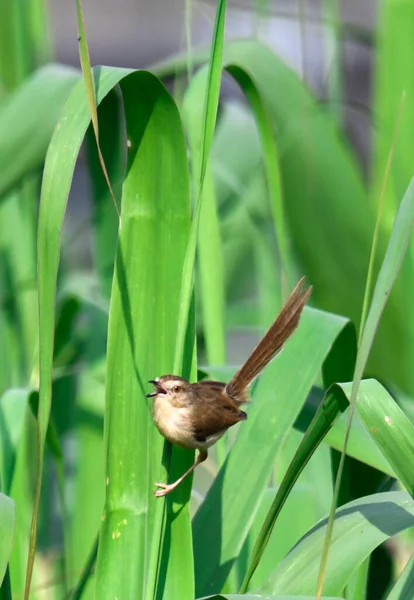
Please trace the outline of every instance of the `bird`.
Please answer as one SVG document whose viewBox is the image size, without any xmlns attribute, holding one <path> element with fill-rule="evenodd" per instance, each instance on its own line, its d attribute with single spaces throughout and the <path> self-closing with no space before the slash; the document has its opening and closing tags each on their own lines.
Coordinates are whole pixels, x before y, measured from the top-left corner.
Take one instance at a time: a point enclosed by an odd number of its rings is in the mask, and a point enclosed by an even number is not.
<svg viewBox="0 0 414 600">
<path fill-rule="evenodd" d="M 147 398 L 152 398 L 152 417 L 159 432 L 171 443 L 184 448 L 198 450 L 198 456 L 193 465 L 180 477 L 172 483 L 154 483 L 157 489 L 153 492 L 156 497 L 161 497 L 170 493 L 200 464 L 207 459 L 208 449 L 218 441 L 230 427 L 247 419 L 247 414 L 239 407 L 248 401 L 248 390 L 251 383 L 282 348 L 298 326 L 303 309 L 312 291 L 312 287 L 303 288 L 305 278 L 303 276 L 292 291 L 275 320 L 249 357 L 228 383 L 208 380 L 192 383 L 180 376 L 167 374 L 148 381 L 154 386 L 153 391 L 147 394 Z"/>
</svg>

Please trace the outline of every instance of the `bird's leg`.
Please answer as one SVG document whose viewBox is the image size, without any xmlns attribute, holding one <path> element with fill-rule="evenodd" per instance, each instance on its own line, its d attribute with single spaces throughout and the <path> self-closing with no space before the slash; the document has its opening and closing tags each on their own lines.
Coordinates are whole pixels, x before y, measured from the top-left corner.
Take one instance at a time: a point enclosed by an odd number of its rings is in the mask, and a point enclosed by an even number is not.
<svg viewBox="0 0 414 600">
<path fill-rule="evenodd" d="M 196 467 L 207 459 L 208 454 L 207 450 L 200 450 L 197 458 L 194 464 L 179 478 L 174 482 L 170 484 L 156 483 L 154 485 L 162 489 L 153 492 L 156 497 L 161 497 L 166 495 L 172 491 L 192 472 L 193 472 Z"/>
</svg>

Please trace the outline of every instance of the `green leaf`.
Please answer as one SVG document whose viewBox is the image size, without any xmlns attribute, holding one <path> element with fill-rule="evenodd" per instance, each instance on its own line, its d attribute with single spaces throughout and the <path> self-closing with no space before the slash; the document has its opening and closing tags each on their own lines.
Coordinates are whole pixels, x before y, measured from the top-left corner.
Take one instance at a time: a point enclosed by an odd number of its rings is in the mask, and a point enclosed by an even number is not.
<svg viewBox="0 0 414 600">
<path fill-rule="evenodd" d="M 237 65 L 227 64 L 226 69 L 234 78 L 240 86 L 249 102 L 255 118 L 262 146 L 267 181 L 277 242 L 277 248 L 279 256 L 279 269 L 281 276 L 281 284 L 282 298 L 288 297 L 289 285 L 294 283 L 291 272 L 292 262 L 288 245 L 286 221 L 282 198 L 281 179 L 278 156 L 271 119 L 258 87 L 252 75 L 246 70 Z"/>
<path fill-rule="evenodd" d="M 107 182 L 103 174 L 97 150 L 95 137 L 90 127 L 87 136 L 88 163 L 91 176 L 91 183 L 93 194 L 93 216 L 92 220 L 93 240 L 93 256 L 95 269 L 100 279 L 102 294 L 106 300 L 110 295 L 118 230 L 118 217 L 114 209 Z M 100 137 L 100 145 L 110 181 L 115 196 L 120 204 L 122 189 L 122 185 L 125 173 L 126 149 L 123 140 L 124 133 L 120 119 L 113 118 L 121 109 L 121 97 L 118 89 L 114 89 L 104 98 L 99 107 L 98 118 Z"/>
<path fill-rule="evenodd" d="M 79 50 L 82 73 L 89 110 L 91 117 L 91 124 L 94 132 L 97 152 L 103 175 L 104 175 L 116 212 L 119 218 L 119 208 L 114 194 L 112 188 L 105 163 L 101 152 L 97 110 L 94 81 L 90 63 L 89 52 L 83 18 L 82 8 L 80 0 L 76 0 L 78 28 L 79 34 Z"/>
<path fill-rule="evenodd" d="M 194 211 L 183 270 L 181 288 L 181 299 L 178 320 L 177 341 L 175 350 L 176 358 L 174 373 L 182 372 L 181 364 L 185 341 L 187 319 L 189 314 L 193 290 L 193 275 L 195 260 L 198 235 L 202 209 L 203 187 L 215 126 L 220 92 L 224 38 L 224 30 L 227 0 L 219 0 L 217 7 L 213 36 L 209 61 L 202 127 L 201 144 L 201 150 L 196 154 L 195 158 L 198 162 L 193 166 L 194 176 L 197 186 L 195 190 L 195 202 Z"/>
<path fill-rule="evenodd" d="M 406 492 L 389 492 L 369 496 L 352 502 L 341 507 L 336 511 L 332 542 L 330 548 L 328 566 L 324 586 L 325 594 L 331 595 L 340 594 L 351 576 L 359 566 L 377 546 L 390 537 L 414 525 L 414 502 Z M 327 519 L 324 519 L 308 532 L 280 564 L 261 589 L 261 593 L 314 594 L 316 587 L 320 563 L 320 557 L 325 536 Z"/>
<path fill-rule="evenodd" d="M 214 185 L 211 169 L 207 166 L 205 174 L 202 196 L 201 223 L 198 235 L 198 255 L 199 293 L 201 305 L 203 324 L 203 331 L 205 339 L 207 364 L 225 364 L 224 285 L 224 272 L 220 234 Z M 181 113 L 183 122 L 190 145 L 193 182 L 193 188 L 197 189 L 199 173 L 195 170 L 195 166 L 201 163 L 202 140 L 203 130 L 202 124 L 203 112 L 203 99 L 206 93 L 207 75 L 206 69 L 201 69 L 191 80 L 190 84 L 185 94 Z"/>
<path fill-rule="evenodd" d="M 365 380 L 361 382 L 357 397 L 356 408 L 358 414 L 367 431 L 383 455 L 390 464 L 394 472 L 412 496 L 414 495 L 414 473 L 412 467 L 414 459 L 414 427 L 384 387 L 375 380 Z M 337 384 L 350 400 L 352 384 Z"/>
<path fill-rule="evenodd" d="M 155 583 L 160 541 L 157 535 L 162 514 L 162 502 L 156 502 L 151 493 L 152 484 L 158 477 L 161 454 L 161 440 L 152 423 L 144 396 L 147 380 L 171 369 L 176 325 L 170 315 L 177 314 L 172 305 L 178 302 L 180 277 L 189 224 L 188 176 L 185 145 L 178 113 L 168 94 L 156 78 L 145 72 L 135 73 L 129 70 L 100 68 L 95 71 L 98 104 L 115 85 L 120 84 L 122 88 L 128 134 L 130 141 L 128 175 L 124 185 L 125 210 L 122 225 L 124 239 L 118 250 L 117 267 L 117 302 L 112 297 L 111 318 L 119 319 L 119 330 L 111 324 L 109 353 L 108 366 L 108 390 L 112 390 L 106 406 L 111 419 L 107 423 L 109 456 L 106 517 L 103 526 L 97 572 L 97 586 L 101 598 L 118 593 L 112 586 L 120 586 L 126 596 L 140 596 L 143 590 L 152 598 L 152 587 Z M 50 389 L 52 370 L 55 290 L 59 253 L 60 232 L 75 161 L 90 120 L 82 82 L 79 82 L 70 95 L 48 150 L 43 182 L 39 229 L 39 294 L 41 339 L 40 354 L 39 452 L 41 458 L 37 497 L 34 509 L 29 570 L 33 560 L 44 445 L 50 409 Z M 132 348 L 139 354 L 141 379 L 136 378 L 138 354 L 131 357 L 131 340 L 138 340 Z M 139 557 L 140 571 L 128 560 L 133 547 Z M 145 250 L 146 259 L 139 262 L 134 261 L 136 246 Z M 119 353 L 124 352 L 128 358 L 121 362 L 113 344 L 120 341 Z M 153 156 L 164 156 L 162 176 Z M 144 204 L 136 213 L 136 189 L 141 189 L 140 201 Z M 134 246 L 134 252 L 124 255 L 126 239 Z M 115 433 L 118 427 L 129 427 L 130 435 Z M 127 412 L 121 412 L 114 400 L 115 396 L 121 402 Z M 160 225 L 165 245 L 160 246 Z M 131 288 L 130 277 L 132 272 L 136 277 Z M 153 245 L 154 255 L 148 252 L 149 243 Z M 153 276 L 154 272 L 160 273 L 158 282 Z M 120 564 L 125 573 L 119 578 Z M 119 444 L 120 436 L 126 443 Z M 120 470 L 119 460 L 124 460 Z"/>
<path fill-rule="evenodd" d="M 72 87 L 79 78 L 79 72 L 72 68 L 60 65 L 50 65 L 40 69 L 24 82 L 0 109 L 0 197 L 20 182 L 24 175 L 36 169 L 40 169 L 44 161 L 47 148 L 64 103 Z"/>
<path fill-rule="evenodd" d="M 0 587 L 3 580 L 7 565 L 10 558 L 13 543 L 15 524 L 15 504 L 13 500 L 0 492 Z"/>
<path fill-rule="evenodd" d="M 162 440 L 152 421 L 145 393 L 149 391 L 148 380 L 172 371 L 173 367 L 181 275 L 190 224 L 188 172 L 185 143 L 177 108 L 163 86 L 150 73 L 136 72 L 121 81 L 129 149 L 126 179 L 123 188 L 121 219 L 109 315 L 105 417 L 106 457 L 106 501 L 100 536 L 96 576 L 96 593 L 100 598 L 131 597 L 154 598 L 161 543 L 160 537 L 163 502 L 155 499 L 152 494 L 154 482 L 160 480 Z M 183 598 L 191 596 L 193 588 L 190 561 L 187 569 L 167 574 L 167 580 L 159 582 L 160 587 L 172 585 L 168 579 L 172 576 L 181 588 Z M 191 544 L 181 546 L 182 557 L 191 552 Z M 120 78 L 124 73 L 119 70 L 112 73 Z M 119 576 L 121 565 L 123 576 Z"/>
<path fill-rule="evenodd" d="M 400 2 L 396 3 L 391 0 L 383 0 L 379 6 L 376 35 L 376 51 L 374 57 L 373 84 L 373 108 L 376 118 L 373 130 L 372 187 L 371 202 L 377 204 L 396 123 L 401 111 L 401 121 L 395 145 L 395 152 L 385 197 L 383 225 L 384 229 L 390 231 L 400 201 L 412 177 L 412 166 L 407 156 L 408 149 L 412 147 L 412 136 L 414 132 L 414 114 L 409 102 L 414 92 L 414 82 L 412 78 L 410 56 L 414 50 L 414 7 L 411 2 Z M 406 49 L 401 56 L 397 50 L 397 45 Z M 406 96 L 406 101 L 401 108 L 402 96 Z"/>
<path fill-rule="evenodd" d="M 404 257 L 406 249 L 409 243 L 414 224 L 414 179 L 413 177 L 406 191 L 399 207 L 393 226 L 386 253 L 382 264 L 375 287 L 372 300 L 362 335 L 355 368 L 355 377 L 360 379 L 365 369 L 381 316 L 394 283 L 396 279 Z"/>
<path fill-rule="evenodd" d="M 361 421 L 357 413 L 355 414 L 352 421 L 350 433 L 346 449 L 346 454 L 391 476 L 396 477 L 395 473 L 389 463 L 385 458 Z M 348 415 L 345 411 L 337 420 L 324 438 L 324 442 L 339 451 L 343 451 L 345 435 L 348 421 Z M 304 407 L 295 425 L 300 431 L 305 432 L 316 412 L 316 408 L 310 400 Z M 322 398 L 323 394 L 322 390 L 318 390 L 317 395 L 318 402 Z"/>
</svg>

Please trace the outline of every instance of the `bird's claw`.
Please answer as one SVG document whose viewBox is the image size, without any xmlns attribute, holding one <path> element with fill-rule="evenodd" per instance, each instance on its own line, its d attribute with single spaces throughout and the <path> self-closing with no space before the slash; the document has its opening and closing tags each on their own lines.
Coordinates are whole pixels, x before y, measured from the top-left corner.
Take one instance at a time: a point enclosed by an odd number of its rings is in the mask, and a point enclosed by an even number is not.
<svg viewBox="0 0 414 600">
<path fill-rule="evenodd" d="M 154 485 L 162 489 L 154 490 L 153 493 L 155 497 L 163 497 L 175 488 L 170 485 L 162 483 L 155 483 Z"/>
</svg>

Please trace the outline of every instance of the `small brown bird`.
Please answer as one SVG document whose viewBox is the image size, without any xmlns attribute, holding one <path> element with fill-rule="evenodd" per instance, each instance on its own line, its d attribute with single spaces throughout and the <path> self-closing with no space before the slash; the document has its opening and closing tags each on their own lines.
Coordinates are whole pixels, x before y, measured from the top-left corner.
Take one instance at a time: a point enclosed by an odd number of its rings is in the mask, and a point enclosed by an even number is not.
<svg viewBox="0 0 414 600">
<path fill-rule="evenodd" d="M 195 383 L 189 383 L 186 379 L 173 375 L 165 375 L 149 382 L 155 386 L 155 390 L 146 396 L 153 398 L 152 415 L 159 432 L 172 443 L 185 448 L 198 449 L 199 453 L 194 465 L 172 484 L 154 483 L 159 489 L 153 492 L 158 497 L 166 495 L 176 488 L 208 455 L 208 449 L 222 437 L 228 428 L 239 422 L 247 419 L 246 413 L 240 409 L 240 405 L 248 401 L 248 387 L 253 380 L 281 349 L 298 325 L 302 311 L 312 291 L 310 286 L 302 292 L 303 277 L 295 287 L 274 322 L 245 363 L 227 384 L 220 382 L 205 380 Z"/>
</svg>

